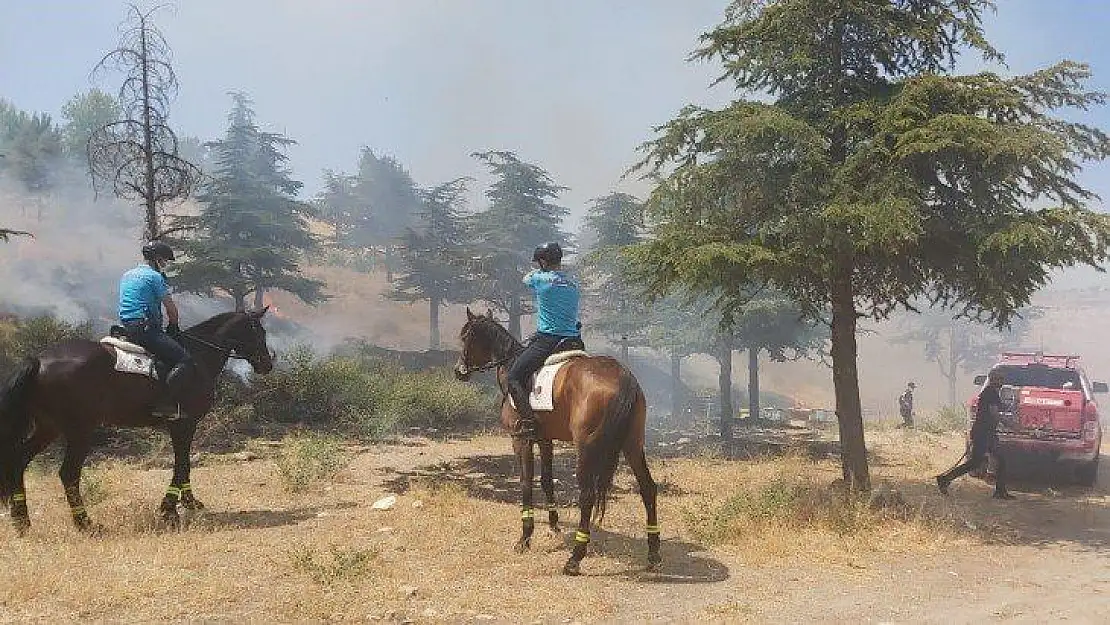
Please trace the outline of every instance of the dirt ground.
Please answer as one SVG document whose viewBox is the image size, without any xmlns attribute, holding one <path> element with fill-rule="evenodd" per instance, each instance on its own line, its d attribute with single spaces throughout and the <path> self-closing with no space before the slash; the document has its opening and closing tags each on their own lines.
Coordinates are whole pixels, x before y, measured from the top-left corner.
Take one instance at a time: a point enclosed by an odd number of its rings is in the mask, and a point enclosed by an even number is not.
<svg viewBox="0 0 1110 625">
<path fill-rule="evenodd" d="M 252 454 L 201 457 L 191 482 L 208 509 L 182 532 L 157 529 L 153 512 L 170 473 L 157 462 L 99 462 L 86 472 L 90 515 L 106 528 L 100 537 L 84 537 L 71 528 L 53 467 L 30 472 L 28 487 L 33 526 L 27 537 L 17 539 L 5 520 L 0 535 L 0 622 L 308 622 L 525 623 L 660 622 L 857 623 L 1110 622 L 1110 462 L 1103 462 L 1098 488 L 1090 489 L 1039 483 L 1015 484 L 1016 501 L 994 501 L 986 484 L 966 478 L 954 484 L 950 498 L 937 495 L 930 476 L 960 456 L 959 436 L 885 430 L 867 433 L 875 481 L 896 487 L 910 507 L 947 519 L 944 530 L 921 525 L 884 534 L 878 542 L 845 541 L 843 548 L 818 535 L 797 535 L 786 531 L 734 545 L 705 546 L 692 537 L 689 514 L 731 486 L 777 468 L 776 461 L 743 459 L 783 433 L 749 433 L 742 449 L 708 451 L 698 440 L 653 441 L 650 464 L 659 484 L 664 563 L 659 573 L 644 573 L 643 511 L 628 471 L 622 467 L 604 528 L 597 530 L 580 578 L 559 575 L 577 514 L 572 509 L 573 454 L 562 448 L 556 461 L 557 493 L 563 524 L 558 535 L 539 528 L 530 553 L 517 555 L 510 549 L 519 532 L 518 489 L 508 440 L 497 435 L 445 440 L 411 436 L 387 445 L 350 447 L 351 460 L 337 476 L 296 495 L 284 491 L 267 445 L 256 445 Z M 832 443 L 810 440 L 811 458 L 799 466 L 828 482 L 837 475 Z M 372 510 L 373 502 L 392 493 L 398 498 L 390 510 Z"/>
</svg>

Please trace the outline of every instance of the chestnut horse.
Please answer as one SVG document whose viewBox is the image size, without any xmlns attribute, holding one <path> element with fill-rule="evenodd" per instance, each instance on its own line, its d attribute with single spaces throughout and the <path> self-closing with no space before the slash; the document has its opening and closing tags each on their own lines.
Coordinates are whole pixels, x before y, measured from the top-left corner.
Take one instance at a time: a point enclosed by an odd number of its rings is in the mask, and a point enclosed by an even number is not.
<svg viewBox="0 0 1110 625">
<path fill-rule="evenodd" d="M 553 384 L 554 411 L 536 411 L 541 457 L 541 484 L 547 501 L 549 526 L 558 532 L 558 515 L 555 507 L 552 471 L 553 440 L 569 441 L 576 446 L 580 517 L 572 553 L 562 570 L 565 575 L 578 575 L 590 538 L 591 516 L 600 524 L 605 514 L 606 502 L 622 451 L 636 478 L 647 516 L 648 568 L 653 571 L 661 562 L 659 529 L 656 510 L 657 488 L 646 463 L 645 450 L 646 400 L 634 375 L 616 359 L 605 356 L 575 356 L 558 371 Z M 464 382 L 474 372 L 497 369 L 497 380 L 502 391 L 501 424 L 511 432 L 518 416 L 507 398 L 506 374 L 508 366 L 524 347 L 490 313 L 476 316 L 467 308 L 467 321 L 461 330 L 462 352 L 455 368 L 455 376 Z M 534 452 L 532 441 L 514 437 L 513 446 L 521 474 L 522 494 L 522 536 L 515 546 L 518 553 L 529 549 L 534 527 L 532 492 Z"/>
<path fill-rule="evenodd" d="M 69 340 L 51 346 L 21 369 L 0 392 L 0 502 L 10 507 L 12 522 L 21 535 L 30 527 L 23 475 L 30 461 L 60 435 L 66 442 L 64 457 L 59 473 L 75 525 L 84 532 L 98 529 L 87 515 L 80 492 L 80 472 L 91 447 L 93 432 L 98 425 L 168 427 L 174 453 L 173 477 L 160 506 L 162 520 L 175 525 L 180 520 L 176 505 L 195 511 L 204 507 L 193 494 L 190 483 L 190 451 L 198 420 L 212 409 L 217 377 L 230 357 L 246 359 L 257 373 L 267 374 L 274 368 L 261 320 L 266 311 L 222 313 L 183 332 L 181 341 L 197 365 L 192 397 L 182 403 L 176 418 L 167 419 L 154 413 L 165 397 L 164 385 L 145 375 L 116 372 L 114 348 L 90 340 Z"/>
</svg>

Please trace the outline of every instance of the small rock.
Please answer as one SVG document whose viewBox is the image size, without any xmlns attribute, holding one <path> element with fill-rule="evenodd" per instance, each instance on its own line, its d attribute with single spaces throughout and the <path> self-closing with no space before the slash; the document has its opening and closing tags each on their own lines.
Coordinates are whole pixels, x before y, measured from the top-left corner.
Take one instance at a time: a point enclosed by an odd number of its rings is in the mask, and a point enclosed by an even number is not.
<svg viewBox="0 0 1110 625">
<path fill-rule="evenodd" d="M 398 588 L 399 593 L 408 598 L 412 598 L 416 596 L 419 590 L 419 588 L 415 586 L 407 585 L 403 585 Z"/>
<path fill-rule="evenodd" d="M 433 618 L 439 615 L 438 611 L 433 608 L 429 607 L 424 609 L 421 614 L 424 617 L 429 618 Z"/>
<path fill-rule="evenodd" d="M 232 458 L 237 461 L 243 461 L 243 462 L 255 460 L 259 457 L 256 453 L 249 451 L 243 451 L 232 454 Z"/>
<path fill-rule="evenodd" d="M 387 527 L 382 527 L 377 529 L 376 532 L 382 533 L 386 533 L 394 531 L 392 527 L 385 526 Z"/>
<path fill-rule="evenodd" d="M 371 508 L 375 510 L 388 510 L 392 508 L 397 501 L 397 497 L 394 495 L 389 495 L 376 501 L 372 504 Z"/>
<path fill-rule="evenodd" d="M 682 438 L 677 439 L 676 444 L 682 445 L 681 444 L 691 443 L 691 439 L 686 437 L 682 437 Z"/>
<path fill-rule="evenodd" d="M 323 511 L 321 511 L 316 514 L 316 517 L 321 518 L 329 516 L 327 512 Z"/>
<path fill-rule="evenodd" d="M 199 464 L 203 457 L 201 452 L 196 452 L 190 456 L 190 463 L 194 465 Z"/>
<path fill-rule="evenodd" d="M 412 507 L 415 508 L 422 508 L 424 504 L 422 500 L 416 500 L 412 502 Z"/>
<path fill-rule="evenodd" d="M 469 479 L 479 479 L 486 476 L 486 474 L 481 472 L 473 472 L 465 474 L 465 477 Z"/>
</svg>

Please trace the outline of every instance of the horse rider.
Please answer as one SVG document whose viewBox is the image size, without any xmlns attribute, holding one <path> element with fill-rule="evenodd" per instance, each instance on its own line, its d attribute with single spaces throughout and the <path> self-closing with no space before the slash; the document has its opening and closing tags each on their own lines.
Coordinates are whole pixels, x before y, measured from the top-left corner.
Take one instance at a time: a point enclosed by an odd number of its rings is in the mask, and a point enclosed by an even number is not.
<svg viewBox="0 0 1110 625">
<path fill-rule="evenodd" d="M 536 418 L 530 405 L 529 379 L 560 346 L 581 348 L 579 313 L 580 292 L 578 283 L 563 271 L 561 264 L 563 253 L 558 243 L 550 242 L 535 249 L 532 260 L 538 267 L 524 276 L 523 283 L 533 291 L 536 310 L 536 332 L 531 338 L 524 349 L 514 360 L 508 371 L 508 388 L 519 418 L 514 436 L 535 441 L 538 435 Z"/>
<path fill-rule="evenodd" d="M 176 259 L 171 247 L 163 241 L 153 240 L 144 244 L 141 250 L 144 262 L 124 273 L 119 284 L 119 319 L 129 341 L 143 347 L 168 368 L 165 378 L 165 382 L 175 403 L 180 404 L 192 378 L 193 364 L 189 354 L 180 343 L 179 311 L 169 291 L 164 271 L 168 263 Z M 162 328 L 162 309 L 164 305 L 168 319 L 165 332 Z"/>
<path fill-rule="evenodd" d="M 970 457 L 967 461 L 936 477 L 937 486 L 941 493 L 947 495 L 950 483 L 955 479 L 979 467 L 988 461 L 988 454 L 993 454 L 997 462 L 994 497 L 998 499 L 1011 499 L 1015 498 L 1006 489 L 1005 463 L 998 451 L 998 440 L 997 427 L 1001 419 L 1003 405 L 998 391 L 1003 383 L 1003 374 L 1001 370 L 995 369 L 988 373 L 988 383 L 980 393 L 978 399 L 976 414 L 970 433 L 971 442 Z"/>
</svg>

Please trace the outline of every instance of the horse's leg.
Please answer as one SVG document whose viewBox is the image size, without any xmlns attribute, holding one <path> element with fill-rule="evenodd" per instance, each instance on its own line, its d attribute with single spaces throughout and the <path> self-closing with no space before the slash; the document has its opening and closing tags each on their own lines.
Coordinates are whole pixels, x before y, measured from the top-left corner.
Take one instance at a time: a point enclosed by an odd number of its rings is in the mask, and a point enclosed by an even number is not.
<svg viewBox="0 0 1110 625">
<path fill-rule="evenodd" d="M 195 420 L 190 417 L 169 420 L 168 426 L 174 453 L 174 468 L 170 484 L 159 507 L 159 511 L 162 521 L 172 526 L 177 526 L 180 522 L 180 517 L 177 511 L 177 506 L 180 501 L 185 506 L 185 492 L 188 491 L 190 505 L 195 508 L 199 502 L 191 494 L 190 473 L 190 454 L 192 438 L 195 431 Z"/>
<path fill-rule="evenodd" d="M 595 459 L 587 459 L 580 443 L 577 452 L 576 474 L 578 479 L 580 520 L 575 534 L 574 547 L 571 555 L 564 566 L 563 573 L 567 575 L 580 575 L 580 562 L 585 557 L 590 539 L 590 531 L 591 515 L 596 496 L 591 482 L 587 477 L 593 473 L 588 466 L 588 462 Z"/>
<path fill-rule="evenodd" d="M 522 498 L 522 535 L 515 547 L 516 553 L 522 553 L 530 548 L 530 542 L 534 529 L 534 511 L 532 505 L 532 484 L 534 476 L 533 442 L 523 437 L 513 437 L 513 444 L 520 471 Z"/>
<path fill-rule="evenodd" d="M 24 477 L 26 469 L 33 458 L 44 450 L 57 436 L 57 432 L 49 427 L 36 426 L 36 429 L 29 440 L 24 443 L 22 454 L 18 464 L 13 468 L 17 471 L 13 477 L 14 490 L 11 499 L 11 518 L 18 535 L 24 535 L 31 525 L 27 503 Z"/>
<path fill-rule="evenodd" d="M 204 506 L 201 501 L 194 496 L 190 481 L 191 463 L 190 459 L 192 442 L 195 436 L 197 420 L 192 418 L 179 420 L 185 422 L 181 425 L 182 431 L 179 436 L 173 433 L 173 429 L 178 421 L 171 421 L 170 425 L 175 454 L 174 482 L 180 489 L 180 503 L 186 510 L 195 511 L 203 510 Z M 180 445 L 183 451 L 177 450 Z"/>
<path fill-rule="evenodd" d="M 553 463 L 553 442 L 550 440 L 543 440 L 539 442 L 541 458 L 541 483 L 545 496 L 548 514 L 548 520 L 551 531 L 557 533 L 559 530 L 559 518 L 554 496 Z"/>
<path fill-rule="evenodd" d="M 647 465 L 644 450 L 635 444 L 628 444 L 623 451 L 627 461 L 636 478 L 646 513 L 646 526 L 648 546 L 648 570 L 655 570 L 661 561 L 660 550 L 660 532 L 657 516 L 657 486 L 651 475 Z"/>
<path fill-rule="evenodd" d="M 99 529 L 91 521 L 84 505 L 83 499 L 80 493 L 80 478 L 83 465 L 91 448 L 91 432 L 84 429 L 74 429 L 66 434 L 66 447 L 64 457 L 59 474 L 71 512 L 73 521 L 78 529 L 87 532 Z"/>
</svg>

